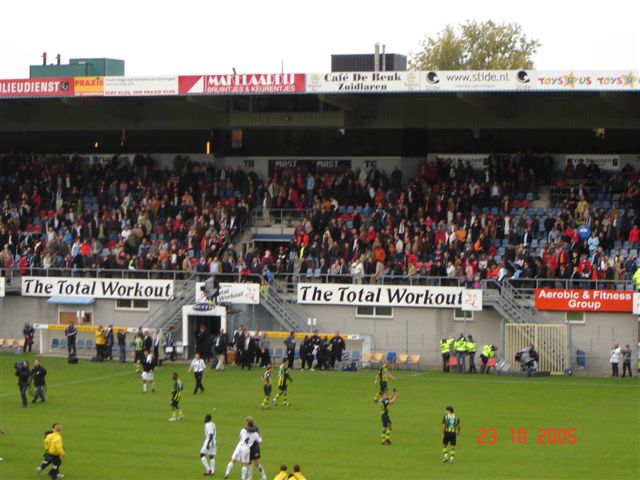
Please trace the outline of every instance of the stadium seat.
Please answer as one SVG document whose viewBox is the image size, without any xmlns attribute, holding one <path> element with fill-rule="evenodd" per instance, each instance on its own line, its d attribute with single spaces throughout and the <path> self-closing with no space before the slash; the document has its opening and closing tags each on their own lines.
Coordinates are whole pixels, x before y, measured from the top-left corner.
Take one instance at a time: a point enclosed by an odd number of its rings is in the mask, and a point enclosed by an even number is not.
<svg viewBox="0 0 640 480">
<path fill-rule="evenodd" d="M 14 342 L 13 346 L 13 350 L 14 354 L 20 354 L 22 353 L 25 342 L 24 338 L 22 339 L 20 339 Z"/>
<path fill-rule="evenodd" d="M 346 351 L 342 353 L 341 361 L 348 361 L 350 356 L 349 352 Z"/>
<path fill-rule="evenodd" d="M 418 370 L 419 368 L 420 370 L 421 355 L 417 354 L 413 355 L 410 355 L 407 362 L 407 369 L 411 369 L 411 366 L 416 366 Z"/>
<path fill-rule="evenodd" d="M 396 352 L 388 352 L 386 357 L 386 361 L 391 364 L 395 364 L 397 359 L 397 355 Z"/>
<path fill-rule="evenodd" d="M 371 358 L 371 362 L 370 362 L 373 367 L 380 367 L 382 364 L 384 360 L 384 354 L 380 352 L 374 354 Z"/>
<path fill-rule="evenodd" d="M 85 347 L 85 340 L 83 339 L 78 339 L 77 341 L 76 348 L 79 349 L 84 349 Z"/>
<path fill-rule="evenodd" d="M 53 338 L 51 341 L 51 349 L 54 350 L 58 348 L 59 346 L 59 339 L 57 338 Z"/>
<path fill-rule="evenodd" d="M 361 356 L 359 351 L 356 350 L 351 353 L 351 361 L 357 362 L 360 361 Z"/>
<path fill-rule="evenodd" d="M 371 353 L 368 352 L 363 354 L 361 364 L 363 368 L 370 366 L 371 366 L 371 364 L 373 356 Z"/>
<path fill-rule="evenodd" d="M 14 343 L 14 339 L 10 338 L 4 340 L 3 347 L 3 349 L 7 349 L 8 350 L 12 348 Z"/>
<path fill-rule="evenodd" d="M 93 349 L 94 347 L 93 341 L 89 339 L 87 339 L 85 345 L 85 349 Z"/>
<path fill-rule="evenodd" d="M 275 359 L 279 359 L 283 357 L 283 349 L 281 348 L 277 348 L 274 350 L 273 357 Z"/>
<path fill-rule="evenodd" d="M 399 354 L 397 359 L 396 362 L 396 366 L 403 366 L 401 365 L 407 366 L 408 356 L 407 354 Z"/>
<path fill-rule="evenodd" d="M 60 340 L 59 347 L 62 349 L 66 349 L 68 344 L 68 343 L 66 338 L 61 338 Z"/>
</svg>

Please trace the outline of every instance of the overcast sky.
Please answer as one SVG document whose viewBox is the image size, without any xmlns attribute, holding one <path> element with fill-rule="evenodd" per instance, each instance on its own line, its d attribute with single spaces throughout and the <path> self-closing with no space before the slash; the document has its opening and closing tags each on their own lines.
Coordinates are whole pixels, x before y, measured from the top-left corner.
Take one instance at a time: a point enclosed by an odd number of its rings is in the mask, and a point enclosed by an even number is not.
<svg viewBox="0 0 640 480">
<path fill-rule="evenodd" d="M 2 1 L 0 36 L 0 78 L 27 78 L 30 64 L 40 64 L 42 51 L 48 52 L 50 63 L 59 52 L 65 64 L 70 58 L 101 57 L 125 59 L 126 75 L 230 73 L 234 66 L 239 73 L 262 73 L 279 72 L 284 61 L 284 71 L 304 73 L 329 71 L 331 53 L 372 53 L 375 41 L 386 43 L 388 53 L 408 54 L 417 49 L 419 40 L 426 35 L 434 35 L 447 24 L 457 24 L 469 19 L 520 22 L 528 36 L 540 39 L 542 46 L 535 58 L 536 68 L 545 70 L 562 69 L 640 69 L 640 4 L 637 0 L 575 1 L 460 0 L 445 2 L 395 0 L 387 1 L 325 0 L 321 1 L 289 0 L 183 0 L 176 2 L 152 0 L 62 1 L 41 0 Z"/>
</svg>

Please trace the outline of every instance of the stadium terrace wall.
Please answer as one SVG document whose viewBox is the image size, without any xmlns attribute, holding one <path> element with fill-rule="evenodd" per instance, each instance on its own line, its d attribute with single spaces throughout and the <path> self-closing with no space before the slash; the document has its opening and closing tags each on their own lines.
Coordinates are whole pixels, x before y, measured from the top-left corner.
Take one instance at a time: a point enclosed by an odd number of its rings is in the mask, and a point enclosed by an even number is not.
<svg viewBox="0 0 640 480">
<path fill-rule="evenodd" d="M 381 156 L 229 156 L 216 157 L 211 155 L 177 153 L 151 154 L 157 168 L 164 169 L 173 168 L 174 161 L 177 155 L 186 155 L 195 163 L 206 165 L 214 161 L 217 169 L 222 167 L 234 169 L 239 168 L 246 171 L 254 171 L 260 176 L 267 179 L 270 175 L 272 162 L 278 162 L 277 167 L 293 166 L 307 162 L 323 162 L 328 163 L 345 161 L 349 163 L 351 169 L 369 170 L 372 166 L 390 173 L 397 167 L 401 169 L 405 178 L 409 179 L 416 176 L 419 165 L 426 160 L 431 161 L 438 159 L 469 161 L 474 169 L 481 170 L 490 153 L 452 153 L 429 153 L 419 157 Z M 553 170 L 563 171 L 569 157 L 575 163 L 581 158 L 586 164 L 592 159 L 597 162 L 602 170 L 613 172 L 620 171 L 628 164 L 636 170 L 640 165 L 640 151 L 636 154 L 564 154 L 558 153 L 550 154 L 553 161 Z M 79 156 L 92 161 L 108 161 L 115 154 L 82 154 Z M 121 154 L 133 161 L 135 154 Z M 321 166 L 327 171 L 332 170 L 330 166 Z"/>
<path fill-rule="evenodd" d="M 345 332 L 371 337 L 371 351 L 421 354 L 423 368 L 438 369 L 441 364 L 438 343 L 441 338 L 451 336 L 457 337 L 461 333 L 472 335 L 480 347 L 485 344 L 501 345 L 501 317 L 493 308 L 485 307 L 481 312 L 475 312 L 471 321 L 454 320 L 454 309 L 394 308 L 392 318 L 357 317 L 355 306 L 338 306 L 297 305 L 306 316 L 318 319 L 316 328 L 322 332 Z M 638 316 L 629 314 L 585 313 L 583 322 L 570 324 L 571 357 L 575 372 L 596 375 L 606 374 L 610 371 L 609 356 L 611 345 L 616 341 L 623 345 L 630 344 L 634 352 L 633 359 L 638 358 Z M 11 295 L 1 299 L 0 338 L 22 338 L 22 329 L 25 321 L 32 323 L 57 323 L 58 305 L 48 304 L 46 298 L 15 296 Z M 82 309 L 93 313 L 93 324 L 113 325 L 123 327 L 139 327 L 162 302 L 150 302 L 148 311 L 125 311 L 116 309 L 115 300 L 97 299 L 94 304 Z M 237 304 L 238 317 L 229 316 L 229 330 L 241 323 L 252 329 L 269 330 L 281 329 L 260 305 L 254 310 Z M 545 323 L 566 323 L 565 312 L 537 312 L 537 321 Z M 586 365 L 584 369 L 578 367 L 574 361 L 578 349 L 586 353 Z M 75 306 L 60 306 L 65 311 L 75 311 Z M 271 348 L 283 347 L 274 341 Z"/>
<path fill-rule="evenodd" d="M 119 327 L 138 327 L 147 319 L 149 315 L 164 302 L 158 301 L 149 301 L 149 310 L 125 310 L 116 308 L 116 301 L 112 299 L 95 299 L 95 303 L 81 306 L 75 305 L 61 305 L 47 303 L 47 298 L 8 295 L 0 300 L 2 303 L 0 329 L 0 338 L 22 338 L 22 329 L 26 320 L 30 323 L 45 323 L 54 324 L 58 323 L 58 311 L 73 312 L 80 310 L 92 313 L 94 326 L 112 324 Z"/>
</svg>

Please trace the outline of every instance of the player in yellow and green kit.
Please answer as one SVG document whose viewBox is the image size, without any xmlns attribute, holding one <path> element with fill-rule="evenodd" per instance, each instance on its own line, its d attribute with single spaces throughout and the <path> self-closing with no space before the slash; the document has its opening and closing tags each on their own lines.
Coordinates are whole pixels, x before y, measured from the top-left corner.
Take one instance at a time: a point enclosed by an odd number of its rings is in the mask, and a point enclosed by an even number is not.
<svg viewBox="0 0 640 480">
<path fill-rule="evenodd" d="M 272 401 L 272 405 L 277 405 L 278 398 L 283 395 L 284 401 L 283 403 L 285 407 L 290 406 L 290 404 L 287 399 L 287 388 L 288 390 L 287 382 L 289 381 L 293 382 L 293 380 L 289 374 L 288 359 L 285 358 L 279 368 L 278 375 L 278 384 L 279 392 Z"/>
<path fill-rule="evenodd" d="M 382 438 L 382 445 L 391 445 L 390 434 L 392 429 L 392 425 L 388 409 L 390 404 L 394 403 L 397 397 L 397 389 L 394 389 L 390 397 L 388 394 L 388 391 L 385 390 L 379 402 L 381 410 L 381 418 L 383 427 Z"/>
<path fill-rule="evenodd" d="M 268 364 L 265 371 L 262 376 L 264 387 L 264 393 L 265 397 L 261 405 L 261 408 L 269 408 L 270 404 L 270 400 L 272 389 L 271 381 L 271 377 L 273 370 L 272 364 Z"/>
<path fill-rule="evenodd" d="M 378 402 L 382 397 L 384 393 L 388 391 L 388 380 L 391 379 L 396 380 L 390 373 L 388 367 L 388 362 L 385 361 L 382 366 L 378 371 L 374 380 L 374 384 L 378 384 L 380 389 L 374 398 L 374 402 Z"/>
<path fill-rule="evenodd" d="M 183 388 L 183 385 L 176 372 L 172 373 L 172 380 L 173 380 L 171 396 L 172 417 L 168 421 L 174 421 L 179 420 L 183 418 L 183 414 L 179 405 Z"/>
<path fill-rule="evenodd" d="M 455 414 L 452 406 L 447 406 L 442 422 L 443 457 L 443 463 L 449 462 L 452 463 L 454 462 L 456 443 L 456 438 L 460 433 L 460 421 L 457 415 Z M 450 445 L 450 449 L 448 449 L 448 445 Z"/>
</svg>

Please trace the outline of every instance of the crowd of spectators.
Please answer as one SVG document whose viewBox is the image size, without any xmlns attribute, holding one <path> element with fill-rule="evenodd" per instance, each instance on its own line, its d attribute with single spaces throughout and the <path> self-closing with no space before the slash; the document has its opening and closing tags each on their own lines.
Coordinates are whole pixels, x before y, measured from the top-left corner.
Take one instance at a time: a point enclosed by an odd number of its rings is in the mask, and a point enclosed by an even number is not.
<svg viewBox="0 0 640 480">
<path fill-rule="evenodd" d="M 238 233 L 261 194 L 262 185 L 256 175 L 239 170 L 214 170 L 211 166 L 195 165 L 186 157 L 177 156 L 171 169 L 156 168 L 152 159 L 144 154 L 132 158 L 116 156 L 105 162 L 66 156 L 6 155 L 0 158 L 0 188 L 2 192 L 0 226 L 0 259 L 3 275 L 10 280 L 13 272 L 38 274 L 43 269 L 64 269 L 74 275 L 82 275 L 86 269 L 141 271 L 139 270 L 189 272 L 196 269 L 200 258 L 210 261 L 220 256 L 233 237 Z"/>
<path fill-rule="evenodd" d="M 395 169 L 390 175 L 375 168 L 313 175 L 291 168 L 280 169 L 269 180 L 267 195 L 278 200 L 270 207 L 296 209 L 303 216 L 290 243 L 275 253 L 250 251 L 242 264 L 248 274 L 261 272 L 268 278 L 318 278 L 323 281 L 369 283 L 396 283 L 400 281 L 422 281 L 426 277 L 447 277 L 442 283 L 479 287 L 483 279 L 494 279 L 500 282 L 507 278 L 560 280 L 602 280 L 629 281 L 636 269 L 639 244 L 640 177 L 628 166 L 620 174 L 601 174 L 595 164 L 579 166 L 576 187 L 570 188 L 549 208 L 531 207 L 540 185 L 548 186 L 551 178 L 548 157 L 538 158 L 531 155 L 514 155 L 503 158 L 493 157 L 483 171 L 475 172 L 469 163 L 440 160 L 420 165 L 415 179 L 403 183 L 402 171 Z M 597 182 L 598 192 L 587 192 L 581 181 Z M 598 201 L 606 196 L 614 201 Z"/>
<path fill-rule="evenodd" d="M 338 170 L 315 173 L 292 167 L 279 168 L 267 179 L 260 179 L 255 173 L 195 164 L 186 157 L 177 156 L 171 169 L 157 169 L 149 156 L 114 157 L 108 162 L 96 162 L 72 157 L 8 155 L 0 159 L 0 187 L 3 193 L 0 238 L 3 275 L 10 277 L 12 271 L 39 273 L 40 269 L 59 268 L 79 276 L 87 269 L 140 271 L 145 270 L 221 274 L 246 280 L 307 278 L 364 283 L 392 283 L 429 277 L 444 277 L 443 285 L 461 284 L 478 287 L 483 279 L 591 279 L 627 281 L 635 270 L 639 244 L 640 177 L 628 166 L 619 174 L 602 174 L 594 164 L 569 166 L 552 182 L 550 157 L 527 154 L 492 156 L 483 170 L 474 170 L 469 162 L 440 159 L 418 165 L 416 177 L 405 181 L 401 169 Z M 228 243 L 241 229 L 251 210 L 261 206 L 265 222 L 271 221 L 273 209 L 291 209 L 301 219 L 290 242 L 274 250 L 255 248 L 240 256 Z M 531 206 L 541 187 L 550 185 L 557 198 L 549 208 Z"/>
</svg>

